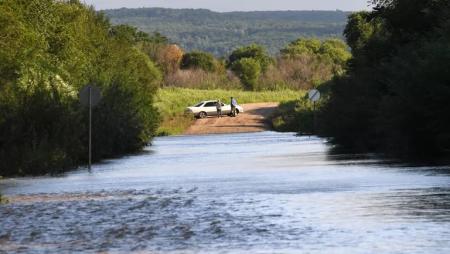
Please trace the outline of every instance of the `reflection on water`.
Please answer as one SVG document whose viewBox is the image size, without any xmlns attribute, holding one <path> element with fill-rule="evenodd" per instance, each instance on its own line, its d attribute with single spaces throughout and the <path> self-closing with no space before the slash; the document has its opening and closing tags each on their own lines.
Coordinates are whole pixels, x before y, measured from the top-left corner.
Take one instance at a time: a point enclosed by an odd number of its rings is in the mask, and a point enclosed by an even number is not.
<svg viewBox="0 0 450 254">
<path fill-rule="evenodd" d="M 100 252 L 207 253 L 450 253 L 450 176 L 446 167 L 401 167 L 379 161 L 371 156 L 347 157 L 327 154 L 328 148 L 322 139 L 266 132 L 262 133 L 189 137 L 167 137 L 157 139 L 147 153 L 107 162 L 95 166 L 92 175 L 82 170 L 59 177 L 9 179 L 0 183 L 1 192 L 7 194 L 12 203 L 0 206 L 0 252 Z"/>
</svg>

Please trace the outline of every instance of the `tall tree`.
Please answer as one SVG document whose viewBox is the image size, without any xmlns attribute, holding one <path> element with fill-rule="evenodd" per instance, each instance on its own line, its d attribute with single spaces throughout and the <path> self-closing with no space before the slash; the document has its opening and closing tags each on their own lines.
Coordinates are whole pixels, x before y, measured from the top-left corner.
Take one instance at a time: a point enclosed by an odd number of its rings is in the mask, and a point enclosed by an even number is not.
<svg viewBox="0 0 450 254">
<path fill-rule="evenodd" d="M 445 101 L 450 96 L 449 89 L 450 80 L 449 73 L 441 67 L 450 64 L 448 52 L 450 21 L 450 2 L 446 0 L 391 0 L 387 1 L 373 1 L 376 5 L 373 11 L 350 15 L 345 34 L 354 54 L 348 69 L 348 75 L 337 79 L 331 86 L 331 96 L 322 112 L 322 134 L 331 137 L 336 144 L 352 149 L 387 152 L 399 156 L 428 157 L 443 156 L 450 157 L 450 121 L 442 115 L 450 115 L 450 109 Z"/>
<path fill-rule="evenodd" d="M 218 69 L 217 67 L 218 63 L 214 56 L 212 54 L 205 52 L 198 51 L 194 51 L 184 55 L 181 62 L 181 65 L 180 65 L 182 69 L 201 69 L 208 72 L 214 72 Z"/>
<path fill-rule="evenodd" d="M 269 56 L 266 50 L 263 46 L 255 44 L 251 44 L 251 45 L 243 47 L 237 49 L 232 52 L 228 59 L 228 67 L 231 67 L 237 62 L 244 58 L 249 58 L 254 60 L 260 65 L 261 71 L 265 72 L 269 66 L 269 65 L 273 63 L 273 59 Z"/>
<path fill-rule="evenodd" d="M 252 58 L 243 58 L 233 63 L 232 69 L 236 74 L 239 78 L 244 86 L 244 89 L 249 90 L 255 90 L 257 87 L 257 83 L 259 78 L 261 74 L 261 70 L 260 63 L 256 60 Z"/>
<path fill-rule="evenodd" d="M 62 171 L 83 163 L 86 158 L 87 111 L 78 104 L 78 93 L 85 84 L 94 84 L 100 87 L 104 98 L 95 111 L 94 128 L 96 132 L 94 146 L 95 160 L 103 158 L 137 151 L 150 141 L 156 130 L 159 120 L 157 111 L 152 105 L 154 96 L 160 84 L 161 76 L 158 70 L 146 55 L 137 48 L 139 41 L 148 40 L 149 36 L 129 26 L 112 26 L 103 15 L 77 1 L 35 0 L 29 1 L 5 0 L 0 3 L 0 175 L 16 175 L 39 174 Z"/>
</svg>

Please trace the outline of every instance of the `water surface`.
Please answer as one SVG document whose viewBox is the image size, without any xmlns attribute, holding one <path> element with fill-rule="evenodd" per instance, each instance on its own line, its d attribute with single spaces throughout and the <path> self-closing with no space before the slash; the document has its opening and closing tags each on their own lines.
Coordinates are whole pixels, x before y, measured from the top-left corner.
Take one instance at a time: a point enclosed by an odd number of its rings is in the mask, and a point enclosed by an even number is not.
<svg viewBox="0 0 450 254">
<path fill-rule="evenodd" d="M 323 139 L 297 136 L 287 133 L 264 132 L 245 134 L 169 137 L 158 138 L 143 154 L 105 162 L 94 166 L 92 173 L 80 170 L 57 177 L 8 179 L 0 183 L 0 191 L 11 199 L 10 204 L 0 206 L 0 253 L 94 252 L 209 253 L 450 253 L 450 176 L 448 167 L 407 167 L 387 163 L 368 156 L 329 155 L 329 148 Z"/>
</svg>

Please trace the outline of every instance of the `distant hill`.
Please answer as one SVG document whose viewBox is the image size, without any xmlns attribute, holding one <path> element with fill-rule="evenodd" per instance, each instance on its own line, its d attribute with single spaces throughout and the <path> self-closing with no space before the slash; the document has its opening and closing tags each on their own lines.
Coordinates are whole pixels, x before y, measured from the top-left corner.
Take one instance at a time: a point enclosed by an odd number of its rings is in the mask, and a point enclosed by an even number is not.
<svg viewBox="0 0 450 254">
<path fill-rule="evenodd" d="M 220 13 L 202 9 L 179 9 L 149 8 L 129 9 L 124 8 L 113 10 L 105 10 L 104 12 L 114 24 L 130 24 L 146 32 L 159 32 L 167 36 L 172 42 L 180 44 L 186 50 L 200 49 L 213 53 L 218 56 L 224 56 L 230 53 L 236 47 L 253 43 L 264 44 L 272 54 L 276 54 L 287 43 L 300 37 L 316 37 L 320 38 L 331 37 L 341 37 L 349 13 L 340 11 L 275 11 L 253 12 L 236 12 Z"/>
</svg>

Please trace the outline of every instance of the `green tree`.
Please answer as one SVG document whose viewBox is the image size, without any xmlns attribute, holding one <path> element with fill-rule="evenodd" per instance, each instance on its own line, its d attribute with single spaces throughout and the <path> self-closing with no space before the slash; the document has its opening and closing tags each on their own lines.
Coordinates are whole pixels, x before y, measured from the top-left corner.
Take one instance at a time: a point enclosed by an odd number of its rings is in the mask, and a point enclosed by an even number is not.
<svg viewBox="0 0 450 254">
<path fill-rule="evenodd" d="M 248 58 L 255 60 L 260 66 L 262 72 L 265 72 L 269 66 L 269 65 L 273 63 L 273 59 L 269 56 L 266 50 L 263 46 L 255 44 L 253 44 L 248 46 L 239 48 L 233 51 L 229 57 L 228 60 L 228 67 L 232 67 L 235 63 L 241 60 L 241 59 Z"/>
<path fill-rule="evenodd" d="M 334 64 L 339 66 L 344 67 L 347 62 L 351 57 L 352 56 L 346 43 L 341 40 L 337 39 L 328 39 L 324 41 L 323 41 L 320 48 L 320 55 L 330 60 Z"/>
<path fill-rule="evenodd" d="M 261 74 L 261 69 L 260 65 L 258 61 L 252 58 L 243 58 L 233 64 L 232 69 L 234 73 L 238 76 L 241 81 L 241 82 L 246 90 L 256 90 L 257 86 L 258 80 Z"/>
<path fill-rule="evenodd" d="M 208 72 L 215 72 L 217 69 L 218 62 L 212 54 L 206 52 L 194 51 L 183 55 L 181 62 L 181 69 L 201 69 Z"/>
<path fill-rule="evenodd" d="M 295 57 L 303 55 L 318 55 L 320 52 L 320 50 L 322 43 L 319 39 L 312 39 L 300 38 L 292 42 L 286 47 L 280 50 L 281 55 L 285 56 L 286 57 Z"/>
<path fill-rule="evenodd" d="M 80 165 L 86 161 L 87 111 L 80 106 L 78 100 L 78 93 L 83 86 L 89 83 L 99 86 L 104 96 L 104 101 L 94 110 L 102 122 L 94 122 L 94 130 L 102 140 L 94 142 L 95 160 L 137 151 L 150 141 L 155 132 L 159 119 L 158 114 L 152 103 L 161 79 L 160 73 L 146 55 L 139 50 L 138 43 L 148 40 L 149 36 L 129 26 L 111 26 L 103 14 L 98 13 L 75 0 L 69 1 L 40 0 L 26 1 L 4 0 L 0 4 L 0 175 L 27 175 L 59 172 Z"/>
<path fill-rule="evenodd" d="M 344 31 L 345 36 L 348 44 L 353 51 L 357 51 L 361 50 L 364 46 L 368 44 L 368 42 L 372 37 L 375 31 L 376 26 L 371 18 L 371 13 L 363 11 L 349 15 L 348 23 Z"/>
<path fill-rule="evenodd" d="M 353 14 L 349 19 L 345 34 L 354 54 L 346 76 L 338 78 L 330 85 L 330 96 L 321 113 L 321 127 L 323 135 L 331 137 L 331 141 L 341 146 L 359 151 L 375 151 L 397 156 L 418 158 L 443 156 L 448 158 L 450 145 L 450 122 L 447 117 L 442 117 L 450 114 L 450 109 L 446 102 L 450 93 L 448 85 L 450 78 L 445 68 L 450 62 L 449 50 L 450 38 L 450 3 L 445 0 L 391 0 L 387 1 L 374 1 L 377 7 L 370 13 Z"/>
<path fill-rule="evenodd" d="M 298 66 L 292 78 L 299 80 L 296 82 L 307 82 L 311 85 L 329 81 L 333 75 L 340 75 L 344 74 L 347 63 L 351 57 L 351 54 L 347 45 L 341 39 L 327 39 L 323 41 L 316 39 L 300 38 L 290 43 L 284 48 L 280 52 L 281 59 L 278 60 L 278 65 L 283 64 L 283 62 L 289 62 L 291 66 L 283 67 L 285 69 L 279 71 L 283 73 L 292 68 Z"/>
<path fill-rule="evenodd" d="M 305 56 L 310 56 L 320 58 L 323 60 L 328 60 L 332 63 L 337 65 L 344 66 L 347 61 L 352 57 L 347 46 L 342 40 L 336 39 L 329 39 L 322 41 L 315 39 L 310 39 L 300 38 L 290 43 L 287 47 L 280 50 L 281 56 L 287 58 L 297 58 Z"/>
<path fill-rule="evenodd" d="M 140 31 L 135 27 L 129 25 L 123 24 L 112 26 L 109 32 L 111 36 L 115 37 L 116 39 L 120 39 L 128 41 L 128 43 L 135 44 L 135 43 L 144 42 L 155 44 L 168 44 L 169 42 L 168 38 L 157 32 L 155 32 L 152 34 L 148 34 L 142 31 Z"/>
</svg>

